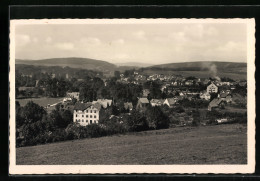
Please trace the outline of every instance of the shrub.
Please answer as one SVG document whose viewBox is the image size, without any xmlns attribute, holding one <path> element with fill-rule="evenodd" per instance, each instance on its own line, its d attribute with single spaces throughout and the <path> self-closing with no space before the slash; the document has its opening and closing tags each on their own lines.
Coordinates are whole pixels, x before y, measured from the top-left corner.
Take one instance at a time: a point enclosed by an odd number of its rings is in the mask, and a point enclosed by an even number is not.
<svg viewBox="0 0 260 181">
<path fill-rule="evenodd" d="M 154 107 L 149 107 L 146 112 L 146 115 L 148 123 L 150 128 L 155 129 L 160 129 L 169 128 L 169 123 L 170 121 L 168 116 L 166 116 L 160 108 L 161 107 L 156 106 Z"/>
</svg>

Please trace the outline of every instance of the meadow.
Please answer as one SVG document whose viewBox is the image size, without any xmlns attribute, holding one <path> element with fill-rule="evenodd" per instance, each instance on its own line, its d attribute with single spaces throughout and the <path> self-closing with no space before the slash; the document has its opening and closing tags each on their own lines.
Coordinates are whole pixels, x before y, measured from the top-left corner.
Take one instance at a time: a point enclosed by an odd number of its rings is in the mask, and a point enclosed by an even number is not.
<svg viewBox="0 0 260 181">
<path fill-rule="evenodd" d="M 16 165 L 22 165 L 96 165 L 100 164 L 109 165 L 128 164 L 132 165 L 139 164 L 162 164 L 160 165 L 169 164 L 247 164 L 247 128 L 245 124 L 224 124 L 222 125 L 191 127 L 181 127 L 159 130 L 146 131 L 134 133 L 128 133 L 124 135 L 117 135 L 104 137 L 61 142 L 27 147 L 21 147 L 16 149 Z"/>
<path fill-rule="evenodd" d="M 41 106 L 45 107 L 49 104 L 51 105 L 62 101 L 64 99 L 62 98 L 52 98 L 46 97 L 43 97 L 39 98 L 32 98 L 20 99 L 16 99 L 16 102 L 17 100 L 20 104 L 20 106 L 24 106 L 26 105 L 28 101 L 32 101 L 37 104 Z"/>
</svg>

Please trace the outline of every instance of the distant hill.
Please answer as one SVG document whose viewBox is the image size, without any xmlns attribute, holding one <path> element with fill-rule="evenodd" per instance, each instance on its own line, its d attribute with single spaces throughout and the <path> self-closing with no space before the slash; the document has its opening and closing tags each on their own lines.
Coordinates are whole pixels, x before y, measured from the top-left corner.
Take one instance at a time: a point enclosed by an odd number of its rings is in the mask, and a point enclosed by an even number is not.
<svg viewBox="0 0 260 181">
<path fill-rule="evenodd" d="M 127 62 L 123 63 L 118 63 L 115 65 L 119 66 L 123 67 L 121 66 L 126 67 L 146 67 L 153 66 L 153 64 L 142 63 L 138 62 Z"/>
<path fill-rule="evenodd" d="M 151 74 L 155 73 L 172 74 L 187 76 L 207 77 L 215 77 L 217 76 L 222 77 L 224 76 L 235 79 L 236 78 L 242 79 L 246 79 L 247 71 L 247 63 L 225 62 L 210 61 L 204 62 L 192 62 L 174 63 L 155 65 L 149 66 L 149 64 L 134 62 L 129 62 L 118 64 L 116 65 L 105 61 L 86 58 L 78 58 L 72 57 L 70 58 L 57 58 L 37 60 L 26 60 L 16 59 L 16 64 L 21 64 L 39 66 L 52 66 L 67 67 L 98 71 L 105 73 L 107 75 L 112 76 L 115 70 L 123 71 L 131 69 L 142 69 L 143 73 Z"/>
<path fill-rule="evenodd" d="M 212 77 L 227 77 L 235 79 L 246 79 L 247 75 L 247 63 L 227 62 L 208 61 L 206 62 L 192 62 L 176 63 L 164 64 L 156 65 L 144 68 L 144 70 L 143 71 L 149 74 L 154 73 L 168 73 L 186 76 L 195 76 L 203 78 Z"/>
<path fill-rule="evenodd" d="M 65 67 L 78 68 L 91 70 L 95 70 L 105 72 L 109 72 L 114 71 L 117 67 L 113 64 L 109 63 L 105 61 L 98 60 L 86 58 L 78 58 L 73 57 L 69 58 L 54 58 L 50 59 L 34 60 L 26 60 L 16 59 L 16 64 L 22 64 L 40 66 L 58 66 Z"/>
<path fill-rule="evenodd" d="M 209 70 L 214 67 L 220 70 L 224 70 L 236 68 L 241 68 L 243 69 L 247 67 L 247 65 L 246 63 L 228 62 L 206 61 L 204 62 L 200 61 L 202 62 L 197 61 L 199 62 L 192 62 L 176 63 L 164 64 L 156 65 L 148 67 L 149 68 L 156 67 L 161 68 L 165 68 L 169 69 L 183 71 L 193 70 Z"/>
</svg>

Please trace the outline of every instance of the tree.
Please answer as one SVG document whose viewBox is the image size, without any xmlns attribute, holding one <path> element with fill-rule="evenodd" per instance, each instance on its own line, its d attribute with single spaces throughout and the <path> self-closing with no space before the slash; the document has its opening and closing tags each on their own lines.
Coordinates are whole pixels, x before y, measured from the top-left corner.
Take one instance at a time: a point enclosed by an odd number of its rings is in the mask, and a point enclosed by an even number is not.
<svg viewBox="0 0 260 181">
<path fill-rule="evenodd" d="M 160 107 L 157 106 L 153 107 L 149 106 L 145 113 L 146 115 L 149 126 L 150 127 L 154 129 L 159 129 L 168 128 L 169 126 L 169 121 L 170 123 L 169 117 L 164 114 Z"/>
<path fill-rule="evenodd" d="M 130 131 L 140 131 L 147 130 L 149 128 L 148 125 L 147 121 L 143 114 L 142 114 L 134 109 L 131 113 L 131 114 L 127 119 L 127 124 L 129 128 Z"/>
<path fill-rule="evenodd" d="M 24 117 L 25 123 L 31 123 L 36 122 L 42 120 L 43 115 L 46 115 L 47 114 L 43 107 L 42 107 L 35 103 L 31 101 L 30 101 L 23 107 L 21 115 L 23 119 Z"/>
<path fill-rule="evenodd" d="M 66 111 L 62 112 L 61 117 L 62 115 L 63 123 L 64 121 L 63 127 L 67 127 L 69 124 L 73 122 L 73 114 L 68 110 L 64 110 Z"/>
<path fill-rule="evenodd" d="M 120 77 L 120 72 L 118 71 L 114 71 L 114 78 L 115 76 L 118 80 Z"/>
<path fill-rule="evenodd" d="M 68 124 L 64 122 L 64 120 L 62 118 L 61 114 L 58 112 L 60 111 L 54 110 L 53 109 L 49 116 L 50 118 L 51 121 L 52 119 L 53 125 L 57 128 L 65 128 Z"/>
</svg>

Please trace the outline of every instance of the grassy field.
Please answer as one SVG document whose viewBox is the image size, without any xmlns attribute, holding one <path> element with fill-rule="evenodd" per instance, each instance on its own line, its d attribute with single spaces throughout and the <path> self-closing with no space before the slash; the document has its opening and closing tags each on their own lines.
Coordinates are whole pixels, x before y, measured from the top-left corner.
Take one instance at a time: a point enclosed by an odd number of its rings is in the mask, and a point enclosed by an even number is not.
<svg viewBox="0 0 260 181">
<path fill-rule="evenodd" d="M 107 137 L 69 141 L 29 147 L 16 148 L 16 164 L 21 165 L 67 165 L 74 164 L 78 165 L 85 164 L 115 164 L 113 165 L 122 164 L 247 164 L 247 129 L 245 125 L 235 124 L 227 124 L 225 125 L 220 125 L 200 127 L 181 127 L 162 130 L 148 131 L 123 135 L 119 135 Z"/>
<path fill-rule="evenodd" d="M 17 102 L 18 100 L 21 106 L 25 106 L 26 105 L 28 101 L 32 101 L 37 104 L 44 107 L 48 105 L 49 104 L 51 105 L 55 103 L 59 102 L 63 100 L 63 98 L 54 98 L 43 97 L 39 98 L 34 98 L 20 99 L 16 99 Z"/>
</svg>

